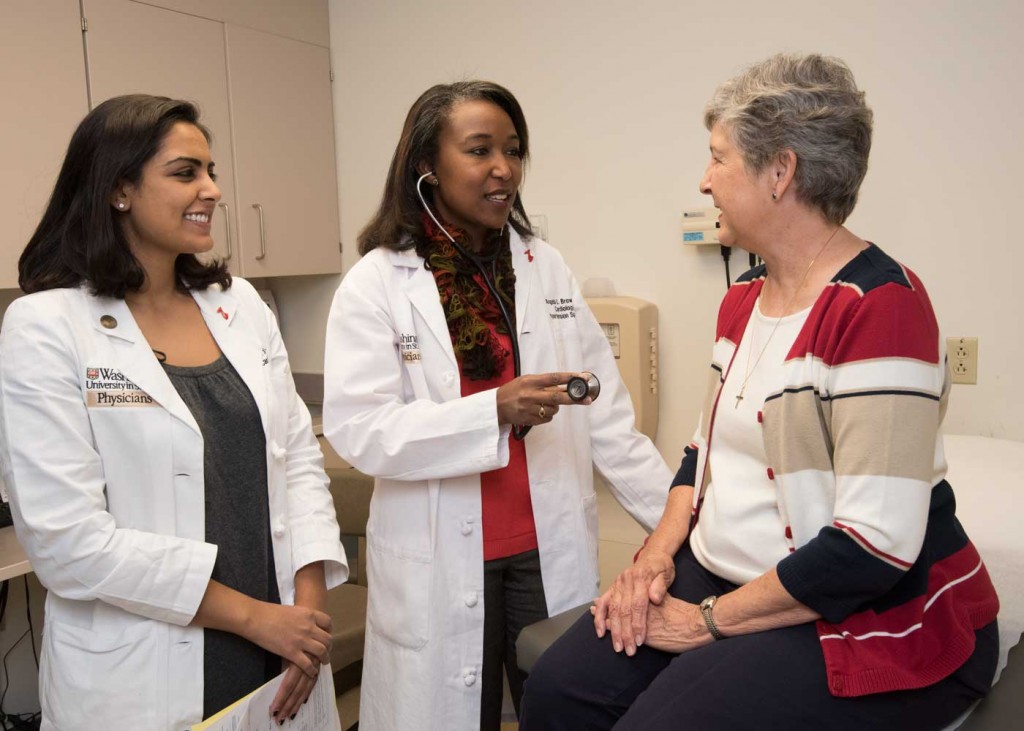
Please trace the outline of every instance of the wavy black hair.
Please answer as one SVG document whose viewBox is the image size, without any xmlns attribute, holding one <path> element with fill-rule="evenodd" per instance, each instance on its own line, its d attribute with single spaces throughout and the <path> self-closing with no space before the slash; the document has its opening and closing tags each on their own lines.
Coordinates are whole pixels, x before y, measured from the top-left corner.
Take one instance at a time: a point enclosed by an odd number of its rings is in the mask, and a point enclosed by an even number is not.
<svg viewBox="0 0 1024 731">
<path fill-rule="evenodd" d="M 210 141 L 210 132 L 200 123 L 198 108 L 190 102 L 142 94 L 118 96 L 99 104 L 80 123 L 72 137 L 51 197 L 39 224 L 19 259 L 19 285 L 25 293 L 88 284 L 93 294 L 123 299 L 127 292 L 137 291 L 145 282 L 146 273 L 130 249 L 111 201 L 114 192 L 122 183 L 140 184 L 144 165 L 157 153 L 167 134 L 179 121 L 193 125 Z M 180 254 L 174 264 L 178 283 L 184 289 L 205 289 L 214 283 L 229 288 L 232 279 L 223 261 L 202 262 L 193 254 Z"/>
</svg>

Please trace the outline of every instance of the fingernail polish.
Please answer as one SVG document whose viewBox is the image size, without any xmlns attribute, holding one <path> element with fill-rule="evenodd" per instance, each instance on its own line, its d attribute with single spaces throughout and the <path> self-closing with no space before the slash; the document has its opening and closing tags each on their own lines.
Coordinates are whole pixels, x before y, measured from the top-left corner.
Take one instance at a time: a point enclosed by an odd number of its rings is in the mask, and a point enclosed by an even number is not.
<svg viewBox="0 0 1024 731">
<path fill-rule="evenodd" d="M 297 714 L 293 714 L 290 716 L 290 720 L 294 720 Z"/>
</svg>

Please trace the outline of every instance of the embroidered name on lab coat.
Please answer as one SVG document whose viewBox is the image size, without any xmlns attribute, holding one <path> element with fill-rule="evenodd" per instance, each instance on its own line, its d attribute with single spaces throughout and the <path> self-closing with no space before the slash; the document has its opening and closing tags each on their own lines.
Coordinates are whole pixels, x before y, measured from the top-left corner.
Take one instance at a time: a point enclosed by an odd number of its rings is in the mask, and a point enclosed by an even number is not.
<svg viewBox="0 0 1024 731">
<path fill-rule="evenodd" d="M 572 298 L 545 298 L 550 318 L 556 320 L 562 320 L 576 317 L 574 303 Z"/>
<path fill-rule="evenodd" d="M 87 367 L 85 374 L 86 403 L 88 407 L 153 407 L 157 405 L 153 398 L 128 379 L 117 369 L 98 367 Z"/>
<path fill-rule="evenodd" d="M 421 360 L 421 356 L 418 344 L 417 336 L 412 334 L 399 334 L 399 348 L 403 361 L 408 362 L 417 362 Z"/>
</svg>

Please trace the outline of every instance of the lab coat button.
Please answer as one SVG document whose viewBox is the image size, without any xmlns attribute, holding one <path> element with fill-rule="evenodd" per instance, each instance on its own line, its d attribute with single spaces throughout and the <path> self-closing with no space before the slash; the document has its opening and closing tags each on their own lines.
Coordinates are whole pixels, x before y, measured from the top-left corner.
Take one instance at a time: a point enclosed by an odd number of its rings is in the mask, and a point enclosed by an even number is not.
<svg viewBox="0 0 1024 731">
<path fill-rule="evenodd" d="M 476 674 L 475 670 L 471 669 L 464 670 L 464 682 L 467 687 L 474 686 L 476 679 Z"/>
<path fill-rule="evenodd" d="M 442 376 L 442 380 L 446 386 L 451 386 L 455 381 L 455 376 L 456 374 L 452 371 L 446 371 Z"/>
<path fill-rule="evenodd" d="M 273 532 L 274 537 L 279 538 L 283 537 L 285 533 L 284 527 L 280 524 L 276 524 L 274 527 Z"/>
<path fill-rule="evenodd" d="M 477 592 L 469 592 L 465 597 L 465 602 L 466 606 L 470 607 L 474 607 L 478 602 L 478 596 Z"/>
<path fill-rule="evenodd" d="M 275 443 L 272 443 L 271 447 L 271 451 L 272 455 L 275 460 L 282 460 L 286 457 L 287 451 L 285 448 L 279 446 Z"/>
<path fill-rule="evenodd" d="M 469 536 L 472 532 L 473 528 L 471 522 L 465 520 L 461 527 L 461 532 L 463 536 Z"/>
<path fill-rule="evenodd" d="M 117 327 L 117 320 L 113 316 L 107 315 L 103 315 L 100 319 L 100 324 L 105 328 L 109 329 L 113 329 Z"/>
</svg>

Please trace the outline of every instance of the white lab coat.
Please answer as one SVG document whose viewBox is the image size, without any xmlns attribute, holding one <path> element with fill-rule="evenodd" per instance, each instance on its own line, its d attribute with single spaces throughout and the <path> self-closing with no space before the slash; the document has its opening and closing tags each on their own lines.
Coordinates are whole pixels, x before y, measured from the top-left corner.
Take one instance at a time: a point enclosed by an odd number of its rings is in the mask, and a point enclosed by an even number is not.
<svg viewBox="0 0 1024 731">
<path fill-rule="evenodd" d="M 9 306 L 0 336 L 0 456 L 14 511 L 17 535 L 43 585 L 48 588 L 40 676 L 43 729 L 183 729 L 201 720 L 203 705 L 203 629 L 189 626 L 210 579 L 218 547 L 205 542 L 204 443 L 196 422 L 154 356 L 123 300 L 95 297 L 82 288 L 53 290 L 22 297 Z M 329 587 L 346 580 L 347 566 L 320 453 L 306 408 L 296 396 L 285 349 L 272 314 L 247 282 L 236 278 L 227 292 L 217 287 L 192 293 L 217 344 L 248 386 L 258 407 L 266 435 L 270 525 L 281 602 L 294 602 L 294 573 L 303 566 L 323 559 Z"/>
<path fill-rule="evenodd" d="M 367 731 L 398 731 L 411 728 L 456 731 L 479 727 L 483 626 L 483 558 L 479 473 L 507 465 L 509 428 L 497 424 L 496 389 L 461 399 L 460 376 L 434 278 L 414 251 L 374 250 L 353 267 L 341 283 L 329 317 L 326 347 L 324 422 L 326 435 L 341 456 L 376 479 L 367 531 L 369 600 L 359 725 Z M 597 517 L 591 465 L 596 465 L 623 506 L 650 531 L 661 517 L 672 474 L 651 442 L 635 430 L 632 404 L 606 340 L 558 251 L 536 238 L 525 242 L 513 232 L 510 242 L 516 278 L 516 313 L 523 373 L 594 371 L 602 383 L 601 397 L 591 406 L 563 406 L 551 423 L 535 427 L 526 438 L 528 470 L 547 608 L 551 615 L 594 598 L 598 592 Z"/>
</svg>

